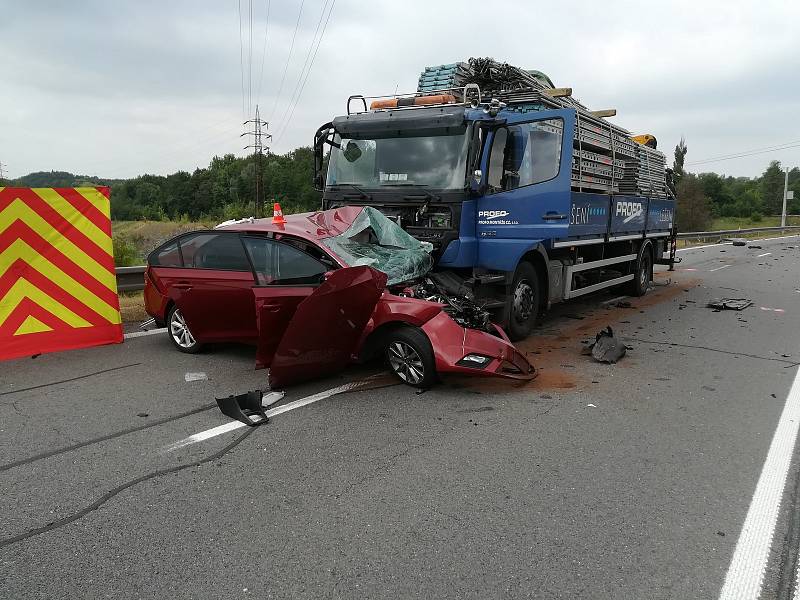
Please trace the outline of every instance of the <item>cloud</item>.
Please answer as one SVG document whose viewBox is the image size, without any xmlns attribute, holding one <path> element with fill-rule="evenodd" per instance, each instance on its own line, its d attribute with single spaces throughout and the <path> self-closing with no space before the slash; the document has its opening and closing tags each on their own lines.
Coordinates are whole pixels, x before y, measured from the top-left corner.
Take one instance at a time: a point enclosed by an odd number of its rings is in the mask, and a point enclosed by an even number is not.
<svg viewBox="0 0 800 600">
<path fill-rule="evenodd" d="M 0 158 L 15 176 L 34 170 L 60 169 L 112 177 L 169 172 L 206 165 L 213 154 L 242 153 L 243 106 L 260 104 L 262 118 L 270 120 L 274 152 L 309 144 L 318 125 L 345 111 L 346 98 L 353 93 L 384 94 L 414 90 L 419 72 L 425 66 L 485 55 L 548 73 L 558 85 L 572 86 L 576 96 L 592 108 L 618 108 L 615 122 L 633 131 L 654 133 L 667 155 L 683 134 L 690 148 L 687 162 L 797 140 L 798 73 L 800 43 L 790 24 L 800 21 L 800 3 L 723 1 L 651 3 L 624 1 L 602 4 L 588 1 L 492 3 L 468 1 L 373 3 L 337 0 L 305 86 L 294 110 L 289 100 L 302 87 L 301 67 L 310 60 L 313 37 L 332 0 L 304 0 L 291 60 L 286 63 L 302 0 L 272 0 L 263 76 L 261 68 L 267 0 L 254 0 L 251 55 L 249 19 L 250 0 L 113 3 L 98 1 L 75 3 L 26 1 L 6 8 L 0 27 L 0 55 L 4 56 L 3 92 L 0 96 Z M 773 157 L 789 165 L 800 165 L 800 148 L 707 165 L 702 167 L 736 175 L 757 175 Z M 240 47 L 239 4 L 244 45 Z M 279 97 L 277 92 L 285 69 L 286 77 Z"/>
</svg>

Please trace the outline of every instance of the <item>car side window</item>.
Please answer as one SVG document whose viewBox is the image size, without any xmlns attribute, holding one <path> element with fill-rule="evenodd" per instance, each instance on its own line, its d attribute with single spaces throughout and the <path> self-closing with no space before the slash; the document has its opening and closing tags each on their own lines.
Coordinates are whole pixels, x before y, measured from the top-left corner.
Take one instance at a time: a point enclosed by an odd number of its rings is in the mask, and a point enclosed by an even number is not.
<svg viewBox="0 0 800 600">
<path fill-rule="evenodd" d="M 185 267 L 204 269 L 241 271 L 251 271 L 250 265 L 239 237 L 237 234 L 199 233 L 179 239 L 180 249 Z"/>
<path fill-rule="evenodd" d="M 259 285 L 315 285 L 322 282 L 324 273 L 330 270 L 330 266 L 326 265 L 308 254 L 289 244 L 262 237 L 245 237 L 244 242 L 253 263 Z"/>
<path fill-rule="evenodd" d="M 507 191 L 551 180 L 558 175 L 560 168 L 561 146 L 563 131 L 563 119 L 549 119 L 510 126 L 496 133 L 490 156 L 488 183 L 492 191 Z M 506 135 L 500 135 L 504 130 Z"/>
<path fill-rule="evenodd" d="M 160 249 L 151 259 L 151 263 L 153 266 L 174 267 L 182 267 L 183 265 L 177 240 L 176 241 Z"/>
</svg>

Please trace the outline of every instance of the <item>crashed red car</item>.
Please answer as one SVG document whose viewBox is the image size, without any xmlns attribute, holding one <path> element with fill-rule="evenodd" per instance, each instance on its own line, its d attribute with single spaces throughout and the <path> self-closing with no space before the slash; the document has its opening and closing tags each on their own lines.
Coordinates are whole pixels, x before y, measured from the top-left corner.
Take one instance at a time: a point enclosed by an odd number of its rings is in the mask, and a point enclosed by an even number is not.
<svg viewBox="0 0 800 600">
<path fill-rule="evenodd" d="M 437 371 L 532 379 L 536 372 L 499 327 L 489 322 L 489 314 L 467 297 L 447 290 L 447 282 L 431 271 L 430 248 L 408 235 L 395 223 L 371 207 L 344 207 L 336 209 L 287 216 L 282 224 L 269 219 L 249 220 L 180 235 L 157 247 L 148 257 L 144 293 L 146 309 L 159 325 L 166 326 L 170 340 L 182 352 L 195 353 L 206 343 L 234 341 L 257 344 L 256 366 L 269 368 L 270 385 L 280 386 L 341 370 L 346 364 L 383 354 L 390 369 L 405 383 L 424 388 L 435 382 Z"/>
</svg>

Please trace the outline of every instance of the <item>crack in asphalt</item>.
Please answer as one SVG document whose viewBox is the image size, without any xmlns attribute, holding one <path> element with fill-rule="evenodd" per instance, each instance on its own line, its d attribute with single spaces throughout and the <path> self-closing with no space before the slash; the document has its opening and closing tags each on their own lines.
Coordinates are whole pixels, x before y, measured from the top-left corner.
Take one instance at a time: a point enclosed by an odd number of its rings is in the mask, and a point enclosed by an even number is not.
<svg viewBox="0 0 800 600">
<path fill-rule="evenodd" d="M 107 492 L 93 503 L 74 513 L 56 521 L 52 522 L 45 526 L 31 529 L 21 534 L 0 540 L 0 549 L 10 545 L 53 530 L 60 528 L 76 521 L 96 510 L 123 491 L 145 481 L 165 475 L 174 473 L 211 462 L 221 458 L 245 439 L 254 431 L 256 427 L 252 427 L 219 451 L 202 459 L 188 463 L 158 470 L 136 478 L 118 486 Z"/>
<path fill-rule="evenodd" d="M 678 347 L 703 350 L 731 355 L 782 363 L 791 366 L 799 366 L 800 363 L 796 361 L 791 361 L 779 358 L 769 357 L 733 351 L 698 345 L 684 344 L 673 342 L 651 340 L 647 340 L 640 338 L 626 336 L 621 338 L 625 341 L 632 341 L 640 343 Z"/>
<path fill-rule="evenodd" d="M 24 392 L 62 384 L 84 379 L 106 373 L 141 365 L 143 363 L 138 362 L 110 368 L 70 378 L 33 386 L 16 390 L 11 390 L 3 392 L 0 392 L 0 397 L 12 394 Z"/>
<path fill-rule="evenodd" d="M 0 473 L 16 467 L 28 464 L 49 458 L 95 444 L 164 424 L 176 420 L 218 407 L 216 403 L 206 405 L 175 415 L 156 420 L 149 423 L 94 438 L 68 446 L 45 452 L 12 462 L 0 465 Z M 56 428 L 51 427 L 60 434 Z"/>
</svg>

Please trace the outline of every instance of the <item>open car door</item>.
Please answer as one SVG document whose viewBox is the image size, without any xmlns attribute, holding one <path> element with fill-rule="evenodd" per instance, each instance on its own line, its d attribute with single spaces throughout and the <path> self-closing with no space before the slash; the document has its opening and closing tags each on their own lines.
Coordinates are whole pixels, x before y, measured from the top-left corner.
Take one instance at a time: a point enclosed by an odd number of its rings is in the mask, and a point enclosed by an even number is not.
<svg viewBox="0 0 800 600">
<path fill-rule="evenodd" d="M 387 275 L 366 266 L 341 268 L 331 273 L 324 282 L 299 304 L 276 348 L 272 357 L 261 355 L 259 359 L 270 362 L 269 378 L 271 386 L 282 386 L 298 381 L 322 376 L 339 370 L 348 364 L 359 340 L 386 286 Z M 269 337 L 269 331 L 260 331 L 259 335 Z M 261 311 L 257 301 L 257 314 Z"/>
</svg>

